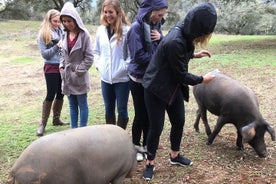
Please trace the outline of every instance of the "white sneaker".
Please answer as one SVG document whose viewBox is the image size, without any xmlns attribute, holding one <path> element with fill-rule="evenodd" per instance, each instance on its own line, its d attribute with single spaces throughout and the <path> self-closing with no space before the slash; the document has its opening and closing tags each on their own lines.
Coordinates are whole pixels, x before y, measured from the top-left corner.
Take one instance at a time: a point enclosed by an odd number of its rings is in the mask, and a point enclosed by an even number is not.
<svg viewBox="0 0 276 184">
<path fill-rule="evenodd" d="M 136 157 L 137 161 L 140 162 L 138 161 L 143 161 L 144 157 L 142 153 L 137 152 Z"/>
<path fill-rule="evenodd" d="M 143 151 L 141 152 L 146 153 L 147 153 L 147 148 L 146 144 L 143 148 L 142 146 Z"/>
</svg>

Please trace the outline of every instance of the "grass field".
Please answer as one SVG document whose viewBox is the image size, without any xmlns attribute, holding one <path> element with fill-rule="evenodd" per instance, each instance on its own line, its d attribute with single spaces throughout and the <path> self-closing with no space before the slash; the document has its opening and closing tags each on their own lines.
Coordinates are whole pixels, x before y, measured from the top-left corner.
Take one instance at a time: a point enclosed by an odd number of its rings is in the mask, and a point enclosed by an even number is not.
<svg viewBox="0 0 276 184">
<path fill-rule="evenodd" d="M 42 101 L 45 97 L 45 82 L 43 74 L 43 63 L 36 42 L 36 38 L 40 22 L 24 21 L 12 21 L 0 21 L 0 66 L 1 70 L 0 75 L 0 184 L 6 183 L 10 169 L 23 150 L 33 141 L 37 139 L 35 132 L 40 122 Z M 232 125 L 226 125 L 222 130 L 211 146 L 205 146 L 206 138 L 202 124 L 200 133 L 196 133 L 193 128 L 197 106 L 191 94 L 190 102 L 185 104 L 186 112 L 186 123 L 181 148 L 182 153 L 193 160 L 194 166 L 186 168 L 170 166 L 168 162 L 168 157 L 170 145 L 169 136 L 170 124 L 166 118 L 165 128 L 162 134 L 159 149 L 157 153 L 155 179 L 150 183 L 192 183 L 196 184 L 203 183 L 212 184 L 233 183 L 267 183 L 271 184 L 276 183 L 276 143 L 272 141 L 269 135 L 265 134 L 269 156 L 264 159 L 260 159 L 249 145 L 245 144 L 245 151 L 239 151 L 235 149 L 236 131 Z M 252 89 L 256 94 L 260 103 L 260 108 L 264 118 L 275 128 L 276 122 L 276 36 L 231 36 L 214 34 L 207 49 L 214 55 L 210 58 L 205 58 L 191 60 L 189 69 L 191 73 L 202 75 L 216 68 L 240 81 Z M 90 71 L 92 83 L 92 88 L 88 95 L 89 109 L 89 125 L 104 124 L 104 111 L 103 100 L 101 94 L 99 76 L 93 65 Z M 142 178 L 142 171 L 144 167 L 144 162 L 140 162 L 136 171 L 131 179 L 127 178 L 124 183 L 145 183 Z M 50 119 L 46 128 L 46 134 L 48 134 L 70 128 L 70 126 L 60 127 L 53 127 Z M 131 124 L 133 117 L 133 109 L 131 95 L 129 101 L 129 110 L 130 120 L 127 130 L 131 137 Z M 69 111 L 66 97 L 61 119 L 69 122 Z M 209 120 L 212 128 L 216 120 L 215 116 L 209 114 Z M 95 27 L 87 25 L 93 39 L 95 31 Z"/>
</svg>

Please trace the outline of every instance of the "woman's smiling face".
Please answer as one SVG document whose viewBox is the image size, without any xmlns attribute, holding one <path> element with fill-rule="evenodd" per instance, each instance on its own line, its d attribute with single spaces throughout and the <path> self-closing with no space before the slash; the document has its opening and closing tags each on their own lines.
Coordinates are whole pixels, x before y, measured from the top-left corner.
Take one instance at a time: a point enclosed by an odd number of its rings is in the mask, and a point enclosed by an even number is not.
<svg viewBox="0 0 276 184">
<path fill-rule="evenodd" d="M 151 15 L 150 16 L 150 22 L 154 24 L 155 24 L 159 21 L 161 21 L 165 14 L 167 10 L 167 8 L 163 8 L 159 10 L 156 10 L 152 11 Z"/>
<path fill-rule="evenodd" d="M 107 23 L 112 26 L 113 25 L 115 25 L 117 18 L 117 13 L 113 6 L 114 5 L 107 5 L 103 8 L 104 16 L 104 17 Z"/>
</svg>

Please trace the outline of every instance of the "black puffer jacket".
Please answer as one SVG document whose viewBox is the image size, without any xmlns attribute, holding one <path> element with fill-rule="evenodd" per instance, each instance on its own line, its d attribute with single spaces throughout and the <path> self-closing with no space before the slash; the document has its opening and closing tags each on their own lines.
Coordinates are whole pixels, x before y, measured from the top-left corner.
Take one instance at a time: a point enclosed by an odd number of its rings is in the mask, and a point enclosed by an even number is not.
<svg viewBox="0 0 276 184">
<path fill-rule="evenodd" d="M 173 102 L 177 90 L 183 90 L 184 98 L 187 102 L 189 97 L 188 85 L 195 85 L 201 83 L 204 77 L 188 73 L 188 64 L 193 55 L 195 49 L 192 41 L 196 38 L 213 32 L 216 24 L 217 16 L 215 9 L 211 3 L 201 3 L 190 11 L 188 13 L 183 22 L 178 23 L 163 39 L 159 44 L 158 48 L 147 69 L 143 79 L 143 87 L 163 100 L 169 105 Z"/>
</svg>

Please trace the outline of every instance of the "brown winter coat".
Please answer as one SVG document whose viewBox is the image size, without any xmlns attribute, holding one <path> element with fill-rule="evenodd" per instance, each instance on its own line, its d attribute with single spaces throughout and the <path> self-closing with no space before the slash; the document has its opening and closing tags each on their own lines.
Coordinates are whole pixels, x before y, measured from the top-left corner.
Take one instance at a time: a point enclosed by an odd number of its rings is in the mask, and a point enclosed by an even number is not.
<svg viewBox="0 0 276 184">
<path fill-rule="evenodd" d="M 73 6 L 64 7 L 61 12 L 61 16 L 65 15 L 71 17 L 76 20 L 77 25 L 81 30 L 79 33 L 77 40 L 70 53 L 68 53 L 67 36 L 68 32 L 66 30 L 63 36 L 63 50 L 60 64 L 60 68 L 64 68 L 64 72 L 61 72 L 62 82 L 62 93 L 66 95 L 80 95 L 89 92 L 90 88 L 89 69 L 92 65 L 94 60 L 92 46 L 91 38 L 89 33 L 85 27 L 80 17 L 77 13 Z"/>
</svg>

